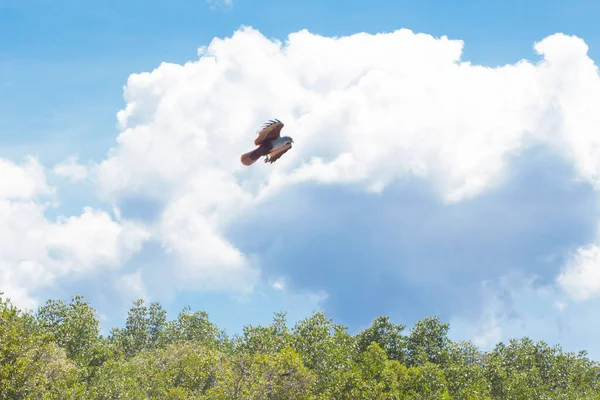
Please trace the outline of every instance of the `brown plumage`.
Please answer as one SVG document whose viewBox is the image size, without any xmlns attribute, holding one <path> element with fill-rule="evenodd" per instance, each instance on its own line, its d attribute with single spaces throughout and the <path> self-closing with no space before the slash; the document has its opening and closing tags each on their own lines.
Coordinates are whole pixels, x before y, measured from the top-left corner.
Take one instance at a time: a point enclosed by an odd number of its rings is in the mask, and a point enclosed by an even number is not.
<svg viewBox="0 0 600 400">
<path fill-rule="evenodd" d="M 258 146 L 266 142 L 276 139 L 280 137 L 280 133 L 285 124 L 276 119 L 275 120 L 271 120 L 263 126 L 263 127 L 258 133 L 258 135 L 254 142 L 255 145 Z"/>
<path fill-rule="evenodd" d="M 259 147 L 254 150 L 244 154 L 240 158 L 243 165 L 248 166 L 252 165 L 255 162 L 262 156 L 268 156 L 271 146 L 267 145 L 264 145 Z"/>
<path fill-rule="evenodd" d="M 258 135 L 254 142 L 255 146 L 260 146 L 254 150 L 241 155 L 240 159 L 243 165 L 250 166 L 261 157 L 265 156 L 265 163 L 272 163 L 276 161 L 292 147 L 293 139 L 287 136 L 281 137 L 280 133 L 284 125 L 281 121 L 275 119 L 268 122 L 258 133 Z"/>
</svg>

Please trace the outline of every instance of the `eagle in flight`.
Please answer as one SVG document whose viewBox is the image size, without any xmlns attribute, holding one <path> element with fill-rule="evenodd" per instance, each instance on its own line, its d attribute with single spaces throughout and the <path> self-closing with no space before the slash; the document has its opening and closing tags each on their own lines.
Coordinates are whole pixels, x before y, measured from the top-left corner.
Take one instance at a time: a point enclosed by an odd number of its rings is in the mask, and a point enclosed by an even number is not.
<svg viewBox="0 0 600 400">
<path fill-rule="evenodd" d="M 276 161 L 292 147 L 293 139 L 287 136 L 279 136 L 284 124 L 280 121 L 276 119 L 267 122 L 258 133 L 258 137 L 255 139 L 254 143 L 258 148 L 242 155 L 240 159 L 243 165 L 249 166 L 256 162 L 260 157 L 265 156 L 265 163 L 272 163 Z"/>
</svg>

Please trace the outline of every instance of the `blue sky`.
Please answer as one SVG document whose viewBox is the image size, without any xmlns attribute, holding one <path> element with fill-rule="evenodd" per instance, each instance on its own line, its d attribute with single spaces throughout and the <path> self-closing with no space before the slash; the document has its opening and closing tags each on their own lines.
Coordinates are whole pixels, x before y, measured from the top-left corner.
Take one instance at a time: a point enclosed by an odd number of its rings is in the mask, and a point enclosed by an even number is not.
<svg viewBox="0 0 600 400">
<path fill-rule="evenodd" d="M 588 331 L 594 327 L 588 324 L 599 301 L 593 297 L 558 310 L 554 304 L 568 302 L 563 294 L 540 294 L 557 278 L 576 249 L 596 241 L 599 196 L 578 168 L 577 154 L 566 154 L 544 145 L 535 145 L 511 155 L 496 185 L 451 205 L 443 201 L 444 175 L 431 180 L 412 176 L 393 179 L 381 194 L 362 191 L 359 184 L 324 184 L 311 180 L 281 189 L 259 206 L 255 206 L 214 228 L 263 273 L 250 295 L 216 287 L 174 284 L 165 289 L 161 283 L 176 261 L 155 242 L 116 262 L 119 266 L 91 268 L 78 275 L 65 274 L 50 285 L 29 288 L 29 297 L 67 297 L 82 292 L 102 314 L 107 326 L 121 324 L 132 295 L 122 288 L 133 287 L 135 279 L 116 289 L 112 279 L 120 274 L 131 277 L 141 269 L 147 298 L 159 300 L 173 314 L 186 305 L 208 311 L 214 321 L 233 332 L 248 323 L 268 323 L 275 311 L 286 310 L 292 322 L 321 307 L 332 317 L 356 331 L 382 313 L 407 326 L 432 313 L 452 323 L 454 338 L 477 338 L 488 328 L 492 342 L 516 335 L 561 342 L 569 350 L 585 348 L 598 359 L 600 348 Z M 198 47 L 208 46 L 213 38 L 229 38 L 242 26 L 251 26 L 267 39 L 286 40 L 289 34 L 302 30 L 326 37 L 395 31 L 404 28 L 434 36 L 465 41 L 461 60 L 493 68 L 526 59 L 536 64 L 542 57 L 534 52 L 534 44 L 555 33 L 579 36 L 589 46 L 588 57 L 597 62 L 600 56 L 600 32 L 595 21 L 600 5 L 592 1 L 467 2 L 401 1 L 264 1 L 234 0 L 231 4 L 184 1 L 108 1 L 93 5 L 64 0 L 52 2 L 0 0 L 0 157 L 21 164 L 26 156 L 35 155 L 46 169 L 48 182 L 57 187 L 58 208 L 44 212 L 50 222 L 58 215 L 79 216 L 86 205 L 112 213 L 112 205 L 99 195 L 97 181 L 71 183 L 50 171 L 58 163 L 74 154 L 82 164 L 98 164 L 109 158 L 108 150 L 117 146 L 117 112 L 126 106 L 122 91 L 130 74 L 154 71 L 162 62 L 181 64 L 198 59 Z M 151 224 L 179 193 L 167 199 L 153 194 L 140 182 L 142 189 L 113 188 L 123 219 Z M 261 116 L 251 119 L 232 106 L 226 119 L 244 118 L 248 144 Z M 316 138 L 297 163 L 308 161 L 310 149 L 332 157 L 341 152 L 336 146 L 321 149 Z M 137 163 L 120 160 L 115 165 L 123 169 L 131 164 L 131 183 L 148 179 L 150 172 L 133 170 Z M 270 173 L 261 164 L 259 172 L 235 172 L 253 186 Z M 152 103 L 150 94 L 132 89 L 135 99 Z M 183 183 L 156 178 L 167 187 L 185 188 Z M 293 112 L 273 104 L 273 117 Z M 535 283 L 523 283 L 528 277 L 536 275 Z M 89 260 L 73 250 L 79 260 Z M 1 268 L 21 268 L 7 263 Z M 387 168 L 385 162 L 374 170 Z M 495 309 L 491 318 L 485 311 Z"/>
<path fill-rule="evenodd" d="M 10 132 L 4 144 L 8 152 L 20 156 L 35 148 L 40 155 L 54 161 L 65 148 L 54 144 L 56 135 L 68 138 L 72 150 L 85 157 L 100 158 L 114 141 L 114 114 L 123 104 L 121 89 L 130 73 L 153 70 L 162 61 L 181 63 L 195 58 L 197 48 L 208 43 L 213 37 L 227 37 L 242 24 L 257 27 L 265 36 L 283 39 L 290 33 L 302 29 L 324 35 L 344 35 L 362 31 L 374 33 L 406 28 L 436 36 L 444 35 L 466 41 L 463 59 L 494 66 L 514 62 L 522 58 L 534 58 L 532 43 L 552 33 L 562 32 L 583 37 L 590 47 L 590 56 L 597 60 L 600 37 L 595 18 L 600 7 L 595 1 L 528 1 L 489 2 L 484 5 L 468 1 L 445 3 L 434 1 L 382 1 L 370 3 L 355 0 L 342 3 L 335 1 L 235 1 L 233 5 L 210 8 L 207 3 L 178 0 L 171 2 L 108 1 L 93 6 L 69 0 L 55 2 L 2 0 L 0 4 L 0 68 L 3 90 L 0 104 L 4 111 L 0 123 L 3 132 Z M 27 124 L 22 121 L 23 112 L 29 117 Z M 33 116 L 29 110 L 35 107 Z"/>
</svg>

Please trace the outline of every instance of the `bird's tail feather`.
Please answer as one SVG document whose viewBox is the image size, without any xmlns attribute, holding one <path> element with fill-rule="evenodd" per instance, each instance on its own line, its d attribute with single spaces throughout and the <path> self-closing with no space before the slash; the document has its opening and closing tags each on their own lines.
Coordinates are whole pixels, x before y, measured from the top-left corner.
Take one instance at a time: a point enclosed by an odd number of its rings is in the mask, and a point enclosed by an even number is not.
<svg viewBox="0 0 600 400">
<path fill-rule="evenodd" d="M 264 155 L 261 147 L 258 148 L 249 152 L 242 155 L 241 155 L 240 159 L 243 165 L 248 166 L 252 165 L 255 162 L 262 156 Z"/>
</svg>

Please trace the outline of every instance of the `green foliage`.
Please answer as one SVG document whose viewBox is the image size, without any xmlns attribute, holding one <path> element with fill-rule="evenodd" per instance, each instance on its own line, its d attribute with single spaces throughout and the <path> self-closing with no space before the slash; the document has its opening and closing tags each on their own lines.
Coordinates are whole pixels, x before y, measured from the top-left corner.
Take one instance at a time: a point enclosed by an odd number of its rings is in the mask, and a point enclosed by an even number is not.
<svg viewBox="0 0 600 400">
<path fill-rule="evenodd" d="M 448 359 L 448 348 L 450 344 L 447 334 L 449 328 L 449 324 L 442 323 L 437 317 L 429 317 L 417 322 L 411 330 L 410 334 L 407 339 L 408 365 L 423 365 L 427 363 L 431 363 L 444 366 Z"/>
<path fill-rule="evenodd" d="M 240 351 L 247 352 L 253 354 L 258 352 L 271 355 L 276 353 L 290 345 L 292 336 L 286 324 L 286 315 L 283 313 L 276 313 L 272 323 L 266 327 L 249 325 L 244 327 L 242 337 L 236 337 L 237 347 Z"/>
<path fill-rule="evenodd" d="M 574 354 L 570 353 L 563 353 L 559 347 L 550 347 L 544 342 L 535 343 L 528 338 L 518 340 L 512 339 L 507 345 L 500 343 L 487 356 L 484 371 L 485 376 L 491 387 L 491 395 L 495 398 L 517 399 L 530 398 L 568 398 L 573 394 L 577 394 L 578 398 L 596 398 L 600 392 L 599 365 L 585 358 L 585 353 Z"/>
<path fill-rule="evenodd" d="M 467 399 L 482 399 L 489 398 L 489 386 L 484 374 L 484 360 L 483 356 L 473 344 L 469 342 L 460 342 L 456 343 L 451 343 L 448 349 L 448 362 L 444 370 L 445 375 L 448 383 L 448 389 L 452 398 Z"/>
<path fill-rule="evenodd" d="M 469 342 L 452 342 L 447 336 L 449 325 L 432 316 L 415 324 L 407 335 L 403 334 L 404 326 L 394 324 L 385 316 L 376 318 L 371 326 L 353 335 L 319 311 L 288 328 L 285 313 L 277 313 L 269 326 L 245 326 L 241 335 L 230 338 L 210 321 L 206 313 L 186 308 L 171 322 L 159 303 L 134 302 L 123 328 L 113 329 L 108 337 L 101 336 L 95 311 L 78 295 L 68 302 L 50 300 L 35 313 L 22 311 L 0 297 L 0 399 L 205 399 L 224 400 L 251 399 L 284 400 L 364 399 L 375 400 L 434 399 L 600 399 L 600 366 L 586 357 L 586 353 L 569 353 L 541 342 L 535 343 L 528 338 L 500 343 L 490 352 L 482 352 Z"/>
<path fill-rule="evenodd" d="M 352 357 L 355 344 L 355 339 L 347 332 L 345 327 L 335 324 L 320 311 L 311 316 L 298 322 L 293 329 L 292 338 L 292 346 L 302 358 L 306 366 L 316 374 L 315 393 L 324 393 L 339 384 L 346 372 L 352 368 Z"/>
<path fill-rule="evenodd" d="M 75 367 L 73 363 L 68 360 L 64 349 L 55 342 L 52 334 L 44 333 L 37 325 L 33 315 L 19 310 L 8 301 L 0 298 L 0 399 L 34 399 L 60 392 L 60 388 L 70 387 L 69 390 L 76 390 L 78 384 L 74 377 Z"/>
<path fill-rule="evenodd" d="M 148 308 L 143 299 L 135 300 L 133 306 L 128 312 L 125 329 L 116 328 L 111 331 L 113 342 L 117 344 L 127 356 L 132 356 L 144 350 L 153 349 L 164 346 L 166 343 L 165 333 L 166 327 L 166 313 L 157 302 L 152 302 Z"/>
<path fill-rule="evenodd" d="M 226 340 L 224 332 L 220 331 L 217 326 L 210 322 L 207 313 L 202 311 L 192 312 L 190 307 L 185 307 L 179 314 L 176 320 L 167 322 L 165 332 L 165 342 L 170 344 L 185 341 L 190 341 L 212 347 L 216 347 L 224 344 Z"/>
<path fill-rule="evenodd" d="M 45 305 L 40 307 L 37 313 L 37 319 L 43 330 L 52 334 L 57 344 L 64 348 L 69 359 L 75 360 L 80 363 L 85 363 L 87 356 L 98 340 L 100 328 L 98 319 L 94 310 L 85 302 L 81 296 L 74 296 L 68 305 L 61 300 L 57 301 L 51 300 L 47 301 Z"/>
<path fill-rule="evenodd" d="M 376 342 L 386 353 L 389 359 L 405 362 L 406 358 L 406 337 L 401 334 L 405 327 L 402 325 L 397 325 L 390 322 L 388 316 L 380 316 L 374 320 L 370 327 L 360 332 L 357 336 L 357 348 L 359 353 L 364 352 L 372 342 Z"/>
</svg>

